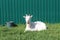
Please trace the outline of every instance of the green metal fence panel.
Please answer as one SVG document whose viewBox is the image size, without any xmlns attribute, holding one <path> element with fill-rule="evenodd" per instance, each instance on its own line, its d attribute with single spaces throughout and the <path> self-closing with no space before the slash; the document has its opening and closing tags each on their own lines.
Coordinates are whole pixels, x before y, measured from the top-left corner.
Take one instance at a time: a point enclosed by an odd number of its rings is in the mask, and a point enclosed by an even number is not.
<svg viewBox="0 0 60 40">
<path fill-rule="evenodd" d="M 24 23 L 25 21 L 23 17 L 23 15 L 28 14 L 34 15 L 33 16 L 32 21 L 36 21 L 37 20 L 45 22 L 53 23 L 57 23 L 60 22 L 60 17 L 59 19 L 60 15 L 60 0 L 0 0 L 0 24 L 3 24 L 8 21 L 12 21 L 11 20 L 17 23 Z"/>
</svg>

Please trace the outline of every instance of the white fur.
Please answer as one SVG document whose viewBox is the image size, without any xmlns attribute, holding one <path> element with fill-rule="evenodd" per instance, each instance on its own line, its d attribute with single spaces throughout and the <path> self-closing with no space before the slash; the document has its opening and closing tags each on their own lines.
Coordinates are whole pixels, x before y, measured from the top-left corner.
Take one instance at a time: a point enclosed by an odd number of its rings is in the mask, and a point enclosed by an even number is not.
<svg viewBox="0 0 60 40">
<path fill-rule="evenodd" d="M 26 27 L 24 32 L 27 31 L 37 31 L 46 30 L 47 29 L 46 24 L 40 21 L 32 22 L 31 23 L 30 18 L 33 16 L 27 15 L 25 16 L 24 17 L 26 21 Z M 29 23 L 28 24 L 28 22 L 29 22 Z"/>
</svg>

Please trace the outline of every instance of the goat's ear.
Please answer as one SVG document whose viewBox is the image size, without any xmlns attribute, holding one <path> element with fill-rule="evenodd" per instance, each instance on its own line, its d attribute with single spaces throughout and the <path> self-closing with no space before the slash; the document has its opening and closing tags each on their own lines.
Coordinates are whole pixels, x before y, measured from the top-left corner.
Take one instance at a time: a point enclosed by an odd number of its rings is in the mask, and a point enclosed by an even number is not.
<svg viewBox="0 0 60 40">
<path fill-rule="evenodd" d="M 25 18 L 25 16 L 22 17 Z"/>
</svg>

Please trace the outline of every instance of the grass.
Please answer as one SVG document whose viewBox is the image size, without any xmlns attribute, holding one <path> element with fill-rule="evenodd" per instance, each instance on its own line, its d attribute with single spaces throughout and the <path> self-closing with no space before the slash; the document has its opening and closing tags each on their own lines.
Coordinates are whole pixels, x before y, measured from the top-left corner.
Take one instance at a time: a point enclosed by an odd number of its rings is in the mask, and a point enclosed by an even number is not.
<svg viewBox="0 0 60 40">
<path fill-rule="evenodd" d="M 0 40 L 60 40 L 60 23 L 51 24 L 47 23 L 48 29 L 44 31 L 34 32 L 25 32 L 24 34 L 25 25 L 23 24 L 18 25 L 18 27 L 15 27 L 9 28 L 5 26 L 3 27 L 4 26 L 0 27 Z"/>
</svg>

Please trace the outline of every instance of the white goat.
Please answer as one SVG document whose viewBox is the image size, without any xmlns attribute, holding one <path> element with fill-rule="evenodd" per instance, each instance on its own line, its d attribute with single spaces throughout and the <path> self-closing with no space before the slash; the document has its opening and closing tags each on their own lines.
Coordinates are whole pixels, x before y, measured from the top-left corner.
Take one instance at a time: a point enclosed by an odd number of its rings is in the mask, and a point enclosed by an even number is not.
<svg viewBox="0 0 60 40">
<path fill-rule="evenodd" d="M 33 22 L 32 23 L 30 19 L 32 18 L 32 14 L 31 16 L 29 15 L 25 15 L 27 16 L 22 16 L 25 18 L 26 22 L 26 28 L 24 32 L 27 31 L 37 31 L 46 30 L 47 29 L 46 24 L 40 21 Z"/>
</svg>

